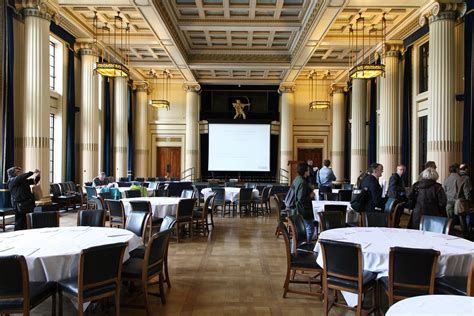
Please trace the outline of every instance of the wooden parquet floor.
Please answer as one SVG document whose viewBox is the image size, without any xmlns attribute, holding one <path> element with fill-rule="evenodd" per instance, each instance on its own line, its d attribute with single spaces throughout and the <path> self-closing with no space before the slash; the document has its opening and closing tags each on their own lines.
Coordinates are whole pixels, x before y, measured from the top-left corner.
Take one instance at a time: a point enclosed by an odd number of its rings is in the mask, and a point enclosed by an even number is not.
<svg viewBox="0 0 474 316">
<path fill-rule="evenodd" d="M 165 288 L 167 302 L 163 306 L 158 298 L 151 296 L 150 299 L 153 315 L 207 315 L 211 316 L 224 315 L 322 315 L 322 302 L 319 298 L 288 293 L 287 298 L 282 298 L 284 281 L 286 270 L 286 257 L 283 238 L 274 236 L 277 218 L 276 213 L 262 217 L 226 217 L 214 216 L 215 228 L 208 237 L 196 236 L 192 239 L 185 239 L 178 244 L 172 239 L 169 250 L 169 264 L 172 289 Z M 69 213 L 61 216 L 61 226 L 76 226 L 76 213 Z M 49 315 L 51 306 L 49 301 L 32 310 L 32 315 Z M 142 302 L 142 296 L 132 296 L 123 288 L 122 293 L 122 303 L 133 301 L 134 304 Z M 99 306 L 86 313 L 90 315 L 114 314 L 114 309 L 104 309 Z M 121 308 L 121 315 L 145 315 L 144 310 Z M 353 315 L 353 312 L 333 307 L 330 315 Z M 74 315 L 76 312 L 70 301 L 65 300 L 65 315 Z M 304 285 L 293 285 L 306 290 L 309 286 Z"/>
</svg>

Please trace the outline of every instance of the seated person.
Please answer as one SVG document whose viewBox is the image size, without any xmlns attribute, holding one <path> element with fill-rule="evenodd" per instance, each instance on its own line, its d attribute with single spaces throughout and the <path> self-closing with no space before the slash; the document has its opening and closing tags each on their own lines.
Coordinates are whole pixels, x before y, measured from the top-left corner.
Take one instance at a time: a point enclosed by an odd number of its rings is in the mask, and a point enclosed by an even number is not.
<svg viewBox="0 0 474 316">
<path fill-rule="evenodd" d="M 109 184 L 109 182 L 107 178 L 106 177 L 105 172 L 100 172 L 99 176 L 95 177 L 92 182 L 93 182 L 93 187 L 104 186 Z"/>
</svg>

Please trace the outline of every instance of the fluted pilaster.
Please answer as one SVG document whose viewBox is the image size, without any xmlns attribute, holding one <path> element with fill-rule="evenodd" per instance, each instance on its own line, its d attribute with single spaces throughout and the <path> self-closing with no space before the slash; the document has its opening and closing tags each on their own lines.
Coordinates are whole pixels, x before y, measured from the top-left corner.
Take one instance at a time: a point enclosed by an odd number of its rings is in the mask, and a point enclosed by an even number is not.
<svg viewBox="0 0 474 316">
<path fill-rule="evenodd" d="M 98 153 L 99 123 L 98 96 L 98 75 L 94 75 L 94 71 L 97 58 L 89 43 L 80 43 L 81 65 L 81 107 L 80 114 L 81 130 L 80 151 L 82 171 L 80 182 L 83 183 L 92 180 L 98 173 Z"/>
<path fill-rule="evenodd" d="M 338 181 L 343 180 L 344 170 L 344 152 L 345 126 L 344 122 L 345 118 L 345 96 L 343 87 L 338 87 L 333 91 L 332 98 L 332 142 L 331 161 L 332 167 L 336 175 Z"/>
<path fill-rule="evenodd" d="M 198 177 L 198 168 L 197 164 L 198 160 L 198 137 L 199 133 L 198 116 L 199 97 L 198 93 L 201 89 L 199 84 L 195 83 L 185 84 L 184 88 L 186 92 L 186 143 L 185 147 L 186 151 L 185 160 L 185 164 L 186 176 L 191 174 L 191 168 L 193 168 L 194 177 Z"/>
<path fill-rule="evenodd" d="M 24 102 L 23 138 L 20 145 L 24 148 L 24 164 L 23 169 L 27 170 L 40 169 L 42 174 L 42 180 L 40 183 L 44 196 L 49 196 L 49 174 L 50 170 L 49 159 L 49 115 L 50 111 L 49 64 L 49 35 L 50 15 L 46 12 L 40 10 L 36 8 L 27 8 L 22 11 L 25 18 L 25 70 L 24 93 Z"/>
<path fill-rule="evenodd" d="M 465 23 L 460 23 L 455 26 L 455 61 L 456 59 L 455 67 L 455 94 L 458 95 L 464 94 L 464 63 L 466 62 L 464 59 L 464 36 L 465 28 L 464 30 Z M 457 162 L 462 162 L 462 149 L 463 133 L 464 101 L 455 101 L 455 122 L 454 126 L 455 130 L 455 148 L 457 149 L 454 154 L 455 155 L 454 160 Z"/>
<path fill-rule="evenodd" d="M 280 124 L 281 128 L 280 133 L 280 168 L 290 171 L 290 167 L 288 165 L 289 161 L 293 160 L 293 131 L 294 109 L 294 98 L 295 84 L 280 84 L 279 91 L 281 95 L 281 111 Z M 290 178 L 289 181 L 293 181 Z"/>
<path fill-rule="evenodd" d="M 119 78 L 114 78 L 114 99 L 113 120 L 114 124 L 113 135 L 113 151 L 114 157 L 115 177 L 118 178 L 127 176 L 127 170 L 128 130 L 127 132 L 128 124 L 127 92 L 127 78 L 117 77 Z"/>
<path fill-rule="evenodd" d="M 352 95 L 351 114 L 352 118 L 351 131 L 351 183 L 355 184 L 360 173 L 366 170 L 367 166 L 367 147 L 366 124 L 367 93 L 367 81 L 364 79 L 352 79 Z"/>
<path fill-rule="evenodd" d="M 382 178 L 388 181 L 392 173 L 396 171 L 396 167 L 400 160 L 401 142 L 401 119 L 400 92 L 399 88 L 400 76 L 399 68 L 400 52 L 403 44 L 389 44 L 385 60 L 385 77 L 380 78 L 381 87 L 380 110 L 380 146 L 379 150 L 380 156 L 379 162 L 383 165 L 385 171 Z"/>
<path fill-rule="evenodd" d="M 135 177 L 145 177 L 149 176 L 148 171 L 148 159 L 149 151 L 148 142 L 149 138 L 148 136 L 149 132 L 148 125 L 148 85 L 145 83 L 136 84 L 136 103 L 134 122 L 134 143 L 134 167 Z"/>
<path fill-rule="evenodd" d="M 455 161 L 455 152 L 460 151 L 460 144 L 456 142 L 454 123 L 455 123 L 455 113 L 454 109 L 455 101 L 455 53 L 454 29 L 456 17 L 464 12 L 462 4 L 454 3 L 441 3 L 437 2 L 432 5 L 428 11 L 424 13 L 420 22 L 424 23 L 426 17 L 429 22 L 430 33 L 429 48 L 429 72 L 428 76 L 429 100 L 430 105 L 428 115 L 428 148 L 427 159 L 435 161 L 438 166 L 440 181 L 443 181 L 447 175 L 447 166 Z"/>
</svg>

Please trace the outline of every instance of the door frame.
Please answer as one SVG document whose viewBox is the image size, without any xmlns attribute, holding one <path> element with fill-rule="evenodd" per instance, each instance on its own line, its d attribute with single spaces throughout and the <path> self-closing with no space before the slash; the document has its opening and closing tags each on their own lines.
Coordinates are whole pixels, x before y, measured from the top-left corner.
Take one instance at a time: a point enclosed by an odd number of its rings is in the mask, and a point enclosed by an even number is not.
<svg viewBox="0 0 474 316">
<path fill-rule="evenodd" d="M 156 165 L 156 161 L 157 157 L 158 147 L 181 147 L 181 167 L 180 165 L 181 173 L 184 169 L 185 157 L 185 150 L 184 135 L 165 135 L 153 133 L 151 139 L 151 158 L 149 163 L 150 171 L 152 175 L 157 175 Z"/>
</svg>

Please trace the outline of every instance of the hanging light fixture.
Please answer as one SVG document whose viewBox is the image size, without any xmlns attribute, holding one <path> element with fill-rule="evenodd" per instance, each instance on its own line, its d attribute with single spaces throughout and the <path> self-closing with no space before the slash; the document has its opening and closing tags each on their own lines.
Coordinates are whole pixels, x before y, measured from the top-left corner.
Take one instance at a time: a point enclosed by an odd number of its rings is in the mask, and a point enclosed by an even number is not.
<svg viewBox="0 0 474 316">
<path fill-rule="evenodd" d="M 161 90 L 158 86 L 158 74 L 151 69 L 149 73 L 151 76 L 152 84 L 154 88 L 157 92 L 158 98 L 156 99 L 152 99 L 149 101 L 149 105 L 156 108 L 164 108 L 168 110 L 170 109 L 170 103 L 168 99 L 169 93 L 169 87 L 171 74 L 169 70 L 165 69 L 162 74 L 162 81 Z"/>
<path fill-rule="evenodd" d="M 351 68 L 348 75 L 352 78 L 366 79 L 375 78 L 384 74 L 385 72 L 385 66 L 383 62 L 386 36 L 386 24 L 385 13 L 383 14 L 380 28 L 372 24 L 366 35 L 365 24 L 365 20 L 361 13 L 359 13 L 359 18 L 357 18 L 355 28 L 351 25 L 349 29 L 349 42 L 351 51 L 350 64 Z M 365 51 L 372 46 L 372 38 L 374 41 L 373 46 L 377 45 L 379 40 L 381 40 L 382 50 L 382 54 L 380 57 L 375 49 L 373 53 L 366 53 Z M 356 57 L 357 53 L 360 47 L 363 56 Z M 359 44 L 361 41 L 361 47 Z"/>
<path fill-rule="evenodd" d="M 315 70 L 311 70 L 308 76 L 309 86 L 309 111 L 318 110 L 325 110 L 330 108 L 330 102 L 325 97 L 321 98 L 318 98 L 318 75 Z M 321 79 L 322 81 L 326 79 L 330 72 L 324 72 Z M 324 81 L 321 86 L 322 90 L 324 85 Z"/>
<path fill-rule="evenodd" d="M 129 23 L 127 23 L 125 28 L 123 24 L 123 19 L 118 11 L 116 16 L 114 17 L 114 21 L 113 44 L 112 41 L 110 27 L 106 21 L 101 28 L 103 38 L 107 33 L 108 37 L 108 42 L 109 46 L 113 46 L 113 49 L 117 55 L 114 62 L 112 61 L 112 57 L 110 53 L 110 47 L 109 49 L 107 58 L 108 62 L 96 62 L 95 74 L 96 73 L 106 77 L 129 77 L 129 70 L 127 66 L 129 61 L 130 31 Z M 95 12 L 94 19 L 94 41 L 97 50 L 98 48 L 98 31 L 99 29 L 97 16 L 97 12 Z M 120 54 L 125 50 L 127 51 L 125 58 Z M 120 43 L 116 43 L 118 38 L 120 39 Z M 120 32 L 116 31 L 119 27 Z M 103 61 L 105 56 L 104 55 L 102 59 Z"/>
</svg>

